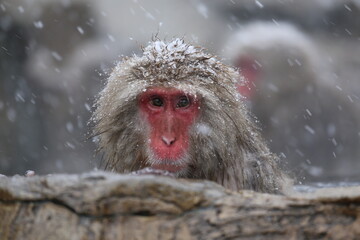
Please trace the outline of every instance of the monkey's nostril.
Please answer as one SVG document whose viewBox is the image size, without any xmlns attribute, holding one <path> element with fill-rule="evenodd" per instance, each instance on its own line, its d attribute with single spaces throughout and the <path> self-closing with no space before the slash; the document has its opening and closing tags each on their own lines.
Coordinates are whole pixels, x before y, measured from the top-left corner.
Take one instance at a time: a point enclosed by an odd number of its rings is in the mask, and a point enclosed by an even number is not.
<svg viewBox="0 0 360 240">
<path fill-rule="evenodd" d="M 162 136 L 161 138 L 164 143 L 169 146 L 173 144 L 175 142 L 176 138 L 174 137 L 170 137 Z"/>
</svg>

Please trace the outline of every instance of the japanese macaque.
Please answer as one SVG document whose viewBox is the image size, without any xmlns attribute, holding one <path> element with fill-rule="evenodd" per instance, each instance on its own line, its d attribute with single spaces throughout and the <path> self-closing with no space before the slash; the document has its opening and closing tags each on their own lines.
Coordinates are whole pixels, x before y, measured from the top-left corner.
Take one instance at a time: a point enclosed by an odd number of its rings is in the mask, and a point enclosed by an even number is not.
<svg viewBox="0 0 360 240">
<path fill-rule="evenodd" d="M 249 100 L 251 110 L 258 119 L 265 139 L 270 141 L 270 150 L 277 154 L 282 155 L 289 164 L 288 168 L 297 173 L 299 180 L 304 181 L 334 180 L 340 177 L 349 177 L 358 175 L 360 157 L 359 118 L 356 108 L 356 99 L 348 95 L 336 85 L 331 83 L 322 65 L 322 61 L 313 44 L 305 35 L 290 24 L 257 22 L 246 26 L 234 36 L 230 40 L 226 45 L 228 52 L 227 56 L 246 78 L 248 84 L 238 83 L 238 91 Z"/>
<path fill-rule="evenodd" d="M 241 77 L 235 69 L 220 63 L 217 59 L 200 48 L 189 45 L 179 38 L 170 42 L 154 41 L 143 50 L 143 55 L 125 58 L 115 67 L 97 101 L 93 119 L 95 126 L 95 135 L 99 136 L 99 149 L 104 152 L 104 169 L 121 173 L 142 172 L 166 172 L 179 178 L 206 179 L 214 181 L 232 190 L 249 189 L 262 192 L 278 193 L 283 191 L 287 178 L 278 165 L 278 158 L 270 152 L 260 137 L 257 130 L 244 107 L 235 84 Z"/>
</svg>

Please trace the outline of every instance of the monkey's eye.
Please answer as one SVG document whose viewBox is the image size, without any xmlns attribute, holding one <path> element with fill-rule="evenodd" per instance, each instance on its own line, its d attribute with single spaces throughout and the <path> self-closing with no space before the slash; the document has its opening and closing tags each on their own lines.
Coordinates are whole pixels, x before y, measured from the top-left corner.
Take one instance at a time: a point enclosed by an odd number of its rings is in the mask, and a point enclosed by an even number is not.
<svg viewBox="0 0 360 240">
<path fill-rule="evenodd" d="M 157 97 L 153 97 L 150 101 L 150 102 L 153 106 L 160 107 L 164 105 L 163 100 L 161 98 Z"/>
<path fill-rule="evenodd" d="M 190 101 L 188 97 L 184 96 L 181 96 L 183 97 L 180 97 L 177 103 L 176 107 L 178 108 L 182 108 L 186 107 L 190 105 Z"/>
</svg>

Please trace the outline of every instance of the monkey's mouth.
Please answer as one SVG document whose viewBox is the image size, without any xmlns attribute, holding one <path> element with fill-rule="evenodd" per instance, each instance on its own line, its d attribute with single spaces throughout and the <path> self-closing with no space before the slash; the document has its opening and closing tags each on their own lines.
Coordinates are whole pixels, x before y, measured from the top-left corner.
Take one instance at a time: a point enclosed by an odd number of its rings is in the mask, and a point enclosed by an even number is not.
<svg viewBox="0 0 360 240">
<path fill-rule="evenodd" d="M 183 171 L 187 169 L 188 165 L 187 166 L 187 161 L 184 160 L 186 159 L 180 159 L 176 160 L 172 159 L 168 160 L 169 159 L 160 159 L 162 160 L 157 160 L 153 162 L 152 161 L 151 168 L 159 170 L 162 170 L 174 173 Z"/>
<path fill-rule="evenodd" d="M 151 168 L 159 170 L 167 171 L 172 173 L 176 173 L 186 171 L 187 168 L 188 170 L 189 160 L 189 155 L 180 150 L 176 151 L 177 150 L 172 148 L 160 149 L 156 148 L 155 151 L 149 149 L 148 154 L 149 158 L 147 160 Z"/>
<path fill-rule="evenodd" d="M 162 164 L 160 165 L 152 165 L 152 168 L 159 170 L 169 171 L 170 172 L 174 173 L 182 171 L 186 169 L 186 166 L 172 165 Z"/>
</svg>

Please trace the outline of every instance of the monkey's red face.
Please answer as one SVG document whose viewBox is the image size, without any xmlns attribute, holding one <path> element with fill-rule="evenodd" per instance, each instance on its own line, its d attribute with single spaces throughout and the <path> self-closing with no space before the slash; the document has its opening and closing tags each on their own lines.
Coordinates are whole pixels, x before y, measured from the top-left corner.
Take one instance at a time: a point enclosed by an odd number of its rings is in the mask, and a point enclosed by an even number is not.
<svg viewBox="0 0 360 240">
<path fill-rule="evenodd" d="M 254 85 L 259 74 L 259 69 L 260 67 L 256 64 L 256 60 L 251 58 L 252 57 L 240 57 L 236 62 L 236 66 L 240 69 L 241 73 L 245 78 L 248 81 L 246 85 L 238 85 L 237 89 L 238 89 L 239 93 L 243 96 L 249 99 L 250 99 L 255 96 L 254 95 L 256 90 L 255 89 L 255 85 Z"/>
<path fill-rule="evenodd" d="M 150 127 L 149 148 L 154 158 L 151 163 L 151 167 L 157 169 L 166 170 L 172 172 L 178 172 L 187 168 L 187 154 L 189 150 L 189 131 L 195 120 L 199 111 L 199 101 L 195 97 L 175 88 L 155 87 L 147 90 L 147 91 L 140 95 L 139 104 L 141 113 Z"/>
</svg>

